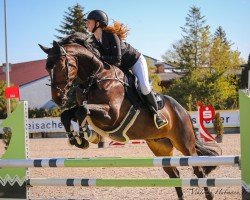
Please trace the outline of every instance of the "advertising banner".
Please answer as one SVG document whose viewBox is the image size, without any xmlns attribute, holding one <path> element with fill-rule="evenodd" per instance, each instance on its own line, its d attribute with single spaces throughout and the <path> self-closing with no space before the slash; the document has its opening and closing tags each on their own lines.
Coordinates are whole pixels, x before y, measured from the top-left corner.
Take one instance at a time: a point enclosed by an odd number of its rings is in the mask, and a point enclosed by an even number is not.
<svg viewBox="0 0 250 200">
<path fill-rule="evenodd" d="M 63 125 L 60 121 L 60 117 L 50 117 L 46 118 L 30 118 L 29 121 L 29 129 L 30 133 L 43 132 L 65 132 Z M 215 111 L 220 113 L 223 123 L 223 127 L 240 127 L 239 114 L 239 110 L 224 110 L 222 111 Z M 190 115 L 195 128 L 197 128 L 197 111 L 193 111 L 189 112 Z M 205 127 L 209 128 L 211 127 L 212 128 L 213 127 L 212 120 L 210 120 L 205 122 Z M 72 124 L 73 124 L 74 129 L 78 129 L 77 123 L 73 122 Z M 1 119 L 0 122 L 1 124 Z"/>
</svg>

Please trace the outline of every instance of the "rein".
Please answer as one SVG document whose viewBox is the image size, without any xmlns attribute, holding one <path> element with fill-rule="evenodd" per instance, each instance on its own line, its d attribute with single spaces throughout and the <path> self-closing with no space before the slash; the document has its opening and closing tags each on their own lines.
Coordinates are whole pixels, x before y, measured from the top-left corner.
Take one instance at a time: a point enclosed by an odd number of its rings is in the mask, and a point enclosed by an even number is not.
<svg viewBox="0 0 250 200">
<path fill-rule="evenodd" d="M 79 70 L 78 64 L 78 60 L 76 56 L 67 53 L 64 47 L 60 45 L 60 48 L 61 52 L 57 54 L 47 56 L 50 58 L 61 56 L 65 56 L 66 58 L 67 73 L 67 77 L 66 80 L 55 82 L 53 80 L 53 70 L 47 69 L 51 79 L 51 84 L 45 84 L 59 90 L 65 96 L 66 96 L 65 92 L 69 87 L 69 89 L 78 88 L 83 91 L 81 92 L 86 95 L 88 94 L 90 89 L 95 83 L 99 83 L 103 81 L 114 80 L 118 81 L 123 85 L 129 87 L 129 85 L 125 82 L 119 78 L 116 67 L 105 62 L 105 64 L 109 65 L 113 69 L 115 77 L 114 78 L 112 73 L 110 76 L 100 77 L 100 76 L 102 72 L 100 72 L 104 64 L 100 65 L 96 72 L 92 72 L 94 73 L 88 77 L 86 81 L 82 81 L 82 79 L 80 84 L 73 85 L 73 81 L 69 81 L 69 73 L 71 70 L 71 66 L 78 67 Z M 77 65 L 75 66 L 71 64 L 68 60 L 68 56 L 72 56 L 76 59 L 77 63 Z M 88 49 L 92 54 L 92 60 L 93 60 L 95 56 L 97 59 L 101 61 L 100 59 L 95 53 Z M 87 87 L 83 88 L 79 87 L 82 86 L 84 82 L 88 82 Z M 59 86 L 65 84 L 66 84 L 64 88 L 63 89 L 59 88 Z M 80 77 L 75 77 L 80 79 Z"/>
<path fill-rule="evenodd" d="M 117 70 L 115 66 L 111 65 L 110 65 L 107 63 L 105 63 L 112 67 L 113 71 L 114 71 L 115 77 L 110 77 L 108 76 L 100 78 L 99 75 L 102 73 L 98 71 L 102 70 L 101 69 L 101 66 L 99 66 L 98 70 L 85 81 L 83 82 L 89 82 L 88 86 L 85 88 L 83 89 L 79 88 L 82 90 L 83 94 L 87 95 L 92 85 L 96 84 L 94 83 L 99 83 L 103 81 L 111 80 L 115 80 L 120 82 L 121 84 L 125 86 L 130 87 L 129 84 L 120 79 L 117 74 Z"/>
</svg>

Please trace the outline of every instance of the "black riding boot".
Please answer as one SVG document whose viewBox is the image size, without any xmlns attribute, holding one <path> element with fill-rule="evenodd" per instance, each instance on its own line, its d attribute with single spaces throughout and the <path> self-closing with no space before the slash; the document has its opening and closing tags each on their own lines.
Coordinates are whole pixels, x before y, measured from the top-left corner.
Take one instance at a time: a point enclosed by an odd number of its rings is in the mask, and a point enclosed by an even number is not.
<svg viewBox="0 0 250 200">
<path fill-rule="evenodd" d="M 158 106 L 155 94 L 154 94 L 152 90 L 148 95 L 145 95 L 146 97 L 147 102 L 149 103 L 150 109 L 153 113 L 154 115 L 154 121 L 157 128 L 159 129 L 167 125 L 168 123 L 167 119 L 163 119 L 157 112 L 158 110 Z"/>
</svg>

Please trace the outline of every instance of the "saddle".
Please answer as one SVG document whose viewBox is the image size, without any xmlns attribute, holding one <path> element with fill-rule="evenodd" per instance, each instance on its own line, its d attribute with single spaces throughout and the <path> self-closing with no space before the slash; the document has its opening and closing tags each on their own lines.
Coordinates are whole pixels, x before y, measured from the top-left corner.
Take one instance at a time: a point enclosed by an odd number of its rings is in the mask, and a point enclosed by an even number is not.
<svg viewBox="0 0 250 200">
<path fill-rule="evenodd" d="M 138 81 L 138 80 L 135 75 L 133 75 L 130 71 L 126 71 L 128 72 L 125 72 L 125 83 L 127 83 L 127 85 L 125 85 L 125 94 L 128 99 L 135 109 L 137 109 L 141 107 L 146 108 L 148 108 L 149 107 L 146 100 L 144 95 L 141 92 L 139 88 Z M 155 93 L 156 99 L 157 99 L 158 109 L 160 110 L 164 107 L 165 103 L 165 99 L 163 95 L 161 94 Z"/>
<path fill-rule="evenodd" d="M 146 108 L 150 110 L 150 105 L 148 105 L 144 95 L 143 95 L 139 89 L 138 85 L 138 81 L 136 77 L 131 73 L 126 71 L 125 76 L 125 84 L 126 82 L 125 89 L 125 94 L 128 99 L 131 103 L 132 105 L 124 119 L 118 128 L 110 132 L 106 132 L 112 140 L 120 142 L 125 143 L 129 141 L 129 139 L 126 134 L 130 127 L 132 126 L 140 112 L 139 108 Z M 163 95 L 159 94 L 155 94 L 156 96 L 158 106 L 158 110 L 160 110 L 164 107 L 165 103 L 165 99 Z"/>
</svg>

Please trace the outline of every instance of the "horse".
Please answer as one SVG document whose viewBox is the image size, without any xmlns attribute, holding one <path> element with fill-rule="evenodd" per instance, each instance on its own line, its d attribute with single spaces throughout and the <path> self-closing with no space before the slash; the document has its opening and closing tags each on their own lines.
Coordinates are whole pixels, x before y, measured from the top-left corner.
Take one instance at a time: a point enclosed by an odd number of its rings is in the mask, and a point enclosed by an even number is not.
<svg viewBox="0 0 250 200">
<path fill-rule="evenodd" d="M 77 94 L 78 108 L 75 114 L 81 119 L 81 123 L 89 123 L 98 134 L 119 140 L 119 137 L 114 137 L 112 130 L 119 128 L 128 114 L 131 110 L 131 103 L 127 98 L 124 85 L 126 84 L 124 72 L 117 67 L 112 65 L 108 65 L 101 61 L 98 56 L 86 42 L 80 44 L 75 41 L 72 42 L 60 43 L 53 41 L 53 46 L 49 48 L 40 45 L 41 49 L 48 55 L 46 66 L 51 78 L 51 90 L 52 98 L 57 105 L 62 106 L 67 102 L 67 94 L 76 79 L 80 79 L 82 85 Z M 168 125 L 158 130 L 154 124 L 153 115 L 146 106 L 139 106 L 135 117 L 133 118 L 134 122 L 127 126 L 125 135 L 123 131 L 123 138 L 132 140 L 137 139 L 145 140 L 148 146 L 155 156 L 173 156 L 174 147 L 178 150 L 185 156 L 214 156 L 219 155 L 217 151 L 206 146 L 200 142 L 196 136 L 192 122 L 189 114 L 176 100 L 169 96 L 164 95 L 164 105 L 161 112 L 168 119 Z M 199 178 L 205 178 L 216 166 L 193 166 L 193 172 Z M 179 170 L 175 167 L 163 167 L 163 170 L 168 174 L 170 178 L 180 178 Z M 206 199 L 213 199 L 213 194 L 208 187 L 204 187 L 205 195 Z M 183 192 L 181 187 L 175 187 L 179 199 L 184 199 Z"/>
</svg>

